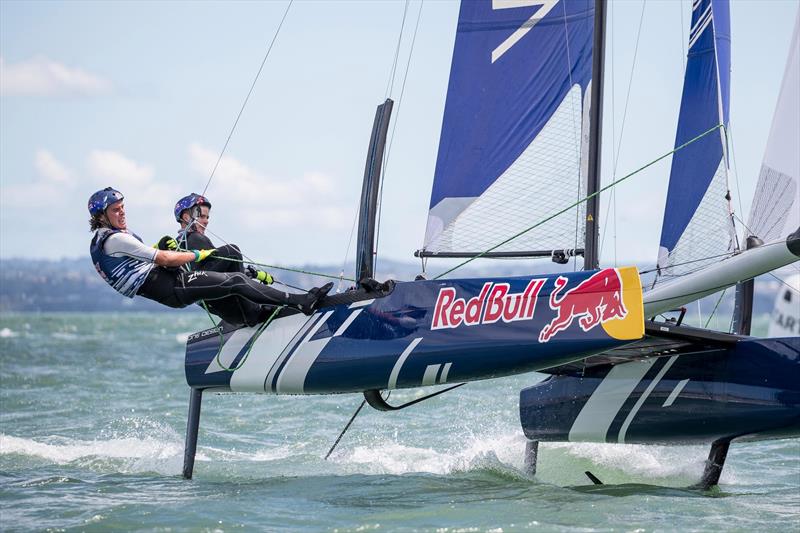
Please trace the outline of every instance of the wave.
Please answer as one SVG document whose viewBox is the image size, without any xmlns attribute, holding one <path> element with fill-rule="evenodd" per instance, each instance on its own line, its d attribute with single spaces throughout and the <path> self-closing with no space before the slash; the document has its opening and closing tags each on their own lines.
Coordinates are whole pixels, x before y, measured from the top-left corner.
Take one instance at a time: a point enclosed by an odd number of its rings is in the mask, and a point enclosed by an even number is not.
<svg viewBox="0 0 800 533">
<path fill-rule="evenodd" d="M 92 470 L 128 473 L 155 472 L 162 474 L 172 475 L 180 473 L 183 456 L 183 437 L 167 426 L 150 424 L 150 428 L 144 431 L 137 427 L 125 434 L 90 440 L 84 440 L 54 436 L 37 439 L 24 438 L 0 433 L 0 457 L 13 464 L 15 457 L 25 462 L 33 461 L 75 466 Z"/>
<path fill-rule="evenodd" d="M 455 435 L 447 446 L 417 446 L 379 438 L 367 437 L 360 442 L 339 448 L 328 461 L 323 460 L 324 452 L 315 441 L 279 444 L 255 449 L 238 448 L 217 442 L 203 444 L 198 448 L 197 461 L 218 475 L 240 477 L 283 475 L 295 476 L 318 475 L 387 475 L 428 474 L 446 476 L 464 473 L 482 473 L 514 479 L 530 479 L 523 468 L 525 439 L 519 432 L 510 430 L 504 433 L 464 436 Z M 661 485 L 686 486 L 699 479 L 707 452 L 703 446 L 679 447 L 618 444 L 571 443 L 541 443 L 536 480 L 555 485 L 587 485 L 588 481 L 583 472 L 588 469 L 607 483 L 654 482 Z M 9 461 L 14 456 L 95 470 L 127 473 L 153 472 L 177 476 L 181 471 L 183 456 L 183 436 L 170 427 L 151 422 L 128 422 L 127 434 L 91 440 L 69 439 L 55 436 L 39 440 L 0 434 L 0 456 Z M 727 483 L 734 481 L 735 474 L 728 465 L 724 474 Z M 269 463 L 268 469 L 253 468 L 254 463 Z"/>
</svg>

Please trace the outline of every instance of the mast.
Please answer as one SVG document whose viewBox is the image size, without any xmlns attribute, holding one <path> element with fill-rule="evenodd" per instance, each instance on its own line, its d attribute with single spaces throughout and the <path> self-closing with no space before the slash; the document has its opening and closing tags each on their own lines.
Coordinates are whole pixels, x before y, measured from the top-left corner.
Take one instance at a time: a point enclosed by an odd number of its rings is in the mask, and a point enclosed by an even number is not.
<svg viewBox="0 0 800 533">
<path fill-rule="evenodd" d="M 752 321 L 752 317 L 754 290 L 754 278 L 737 283 L 735 290 L 735 299 L 732 332 L 741 335 L 750 335 Z M 763 245 L 763 241 L 755 236 L 752 235 L 747 237 L 745 250 L 747 250 Z"/>
<path fill-rule="evenodd" d="M 392 99 L 387 99 L 384 103 L 377 107 L 366 160 L 360 205 L 357 248 L 356 257 L 356 280 L 360 281 L 365 278 L 370 278 L 374 277 L 375 253 L 375 223 L 383 157 L 387 134 L 393 103 Z"/>
<path fill-rule="evenodd" d="M 594 35 L 590 113 L 590 130 L 588 171 L 587 182 L 587 197 L 599 191 L 600 185 L 601 155 L 601 140 L 605 38 L 606 0 L 595 0 Z M 584 255 L 584 270 L 592 270 L 599 267 L 598 237 L 599 233 L 599 196 L 596 195 L 587 200 Z"/>
</svg>

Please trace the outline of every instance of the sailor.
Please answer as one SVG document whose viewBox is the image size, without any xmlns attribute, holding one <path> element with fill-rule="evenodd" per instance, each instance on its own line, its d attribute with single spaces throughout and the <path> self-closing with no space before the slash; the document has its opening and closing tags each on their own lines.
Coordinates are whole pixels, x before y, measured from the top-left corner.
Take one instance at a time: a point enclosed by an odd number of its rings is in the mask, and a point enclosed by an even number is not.
<svg viewBox="0 0 800 533">
<path fill-rule="evenodd" d="M 181 225 L 175 242 L 169 241 L 160 244 L 174 250 L 176 245 L 183 249 L 216 249 L 214 255 L 204 262 L 204 270 L 211 270 L 221 272 L 241 272 L 268 285 L 273 283 L 274 279 L 268 272 L 255 269 L 251 264 L 245 269 L 241 252 L 238 246 L 234 244 L 227 244 L 216 248 L 206 234 L 206 230 L 210 219 L 211 202 L 205 197 L 194 192 L 180 199 L 175 205 L 174 212 L 176 221 Z"/>
<path fill-rule="evenodd" d="M 215 253 L 214 249 L 194 249 L 187 251 L 158 250 L 144 245 L 139 237 L 127 229 L 123 194 L 109 187 L 93 194 L 88 201 L 90 229 L 95 232 L 90 245 L 91 257 L 97 271 L 115 290 L 130 298 L 139 295 L 174 308 L 181 308 L 203 300 L 211 301 L 235 295 L 262 306 L 273 306 L 262 309 L 261 319 L 265 321 L 274 306 L 286 305 L 307 314 L 311 315 L 334 284 L 330 283 L 322 287 L 311 289 L 307 294 L 295 294 L 279 291 L 252 279 L 239 272 L 217 272 L 197 269 L 190 271 L 178 268 L 188 264 L 201 263 Z"/>
<path fill-rule="evenodd" d="M 205 197 L 194 192 L 178 200 L 174 208 L 174 216 L 180 227 L 176 239 L 165 237 L 157 244 L 160 249 L 178 250 L 197 249 L 215 249 L 214 254 L 203 262 L 203 270 L 217 272 L 242 273 L 266 284 L 272 284 L 274 280 L 270 274 L 248 265 L 245 269 L 241 251 L 238 246 L 232 244 L 216 247 L 206 235 L 206 231 L 210 218 L 211 202 Z M 263 321 L 262 315 L 264 311 L 262 307 L 241 297 L 232 295 L 228 297 L 203 303 L 210 312 L 233 324 L 255 325 Z M 192 267 L 184 266 L 184 270 L 192 270 Z"/>
</svg>

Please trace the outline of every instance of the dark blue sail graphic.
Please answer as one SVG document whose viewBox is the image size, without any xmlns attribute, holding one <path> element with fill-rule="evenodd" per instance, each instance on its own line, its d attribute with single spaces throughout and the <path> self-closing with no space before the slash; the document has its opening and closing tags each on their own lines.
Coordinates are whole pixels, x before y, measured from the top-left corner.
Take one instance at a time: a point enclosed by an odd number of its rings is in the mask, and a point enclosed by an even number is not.
<svg viewBox="0 0 800 533">
<path fill-rule="evenodd" d="M 426 246 L 473 201 L 480 196 L 516 161 L 546 126 L 571 89 L 577 87 L 584 96 L 591 79 L 594 0 L 537 0 L 503 1 L 479 0 L 465 2 L 461 5 L 430 206 Z M 582 96 L 573 114 L 579 119 L 575 137 L 580 146 L 580 121 Z"/>
<path fill-rule="evenodd" d="M 663 268 L 679 262 L 672 256 L 679 244 L 687 246 L 680 260 L 696 260 L 726 251 L 730 246 L 730 232 L 718 231 L 721 223 L 723 228 L 729 223 L 725 211 L 727 189 L 725 131 L 720 129 L 696 141 L 676 152 L 673 158 L 659 250 L 659 266 Z M 681 146 L 717 125 L 728 126 L 730 82 L 730 23 L 728 0 L 701 0 L 694 3 L 693 8 L 688 54 L 675 147 Z M 699 216 L 704 218 L 705 234 L 686 235 L 690 222 Z M 700 212 L 705 198 L 707 206 L 704 213 Z M 718 183 L 716 187 L 711 187 L 716 175 Z M 723 249 L 712 248 L 714 242 Z M 694 263 L 691 268 L 698 268 L 698 264 Z"/>
</svg>

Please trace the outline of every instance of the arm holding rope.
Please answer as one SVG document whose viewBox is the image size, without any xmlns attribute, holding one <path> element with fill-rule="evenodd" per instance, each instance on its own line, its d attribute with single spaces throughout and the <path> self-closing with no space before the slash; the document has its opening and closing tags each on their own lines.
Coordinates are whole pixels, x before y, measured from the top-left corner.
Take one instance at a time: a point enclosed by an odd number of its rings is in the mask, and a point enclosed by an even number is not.
<svg viewBox="0 0 800 533">
<path fill-rule="evenodd" d="M 170 267 L 178 267 L 190 262 L 201 262 L 213 253 L 216 250 L 213 249 L 209 250 L 195 250 L 183 252 L 163 250 L 158 250 L 153 261 L 156 265 Z"/>
</svg>

